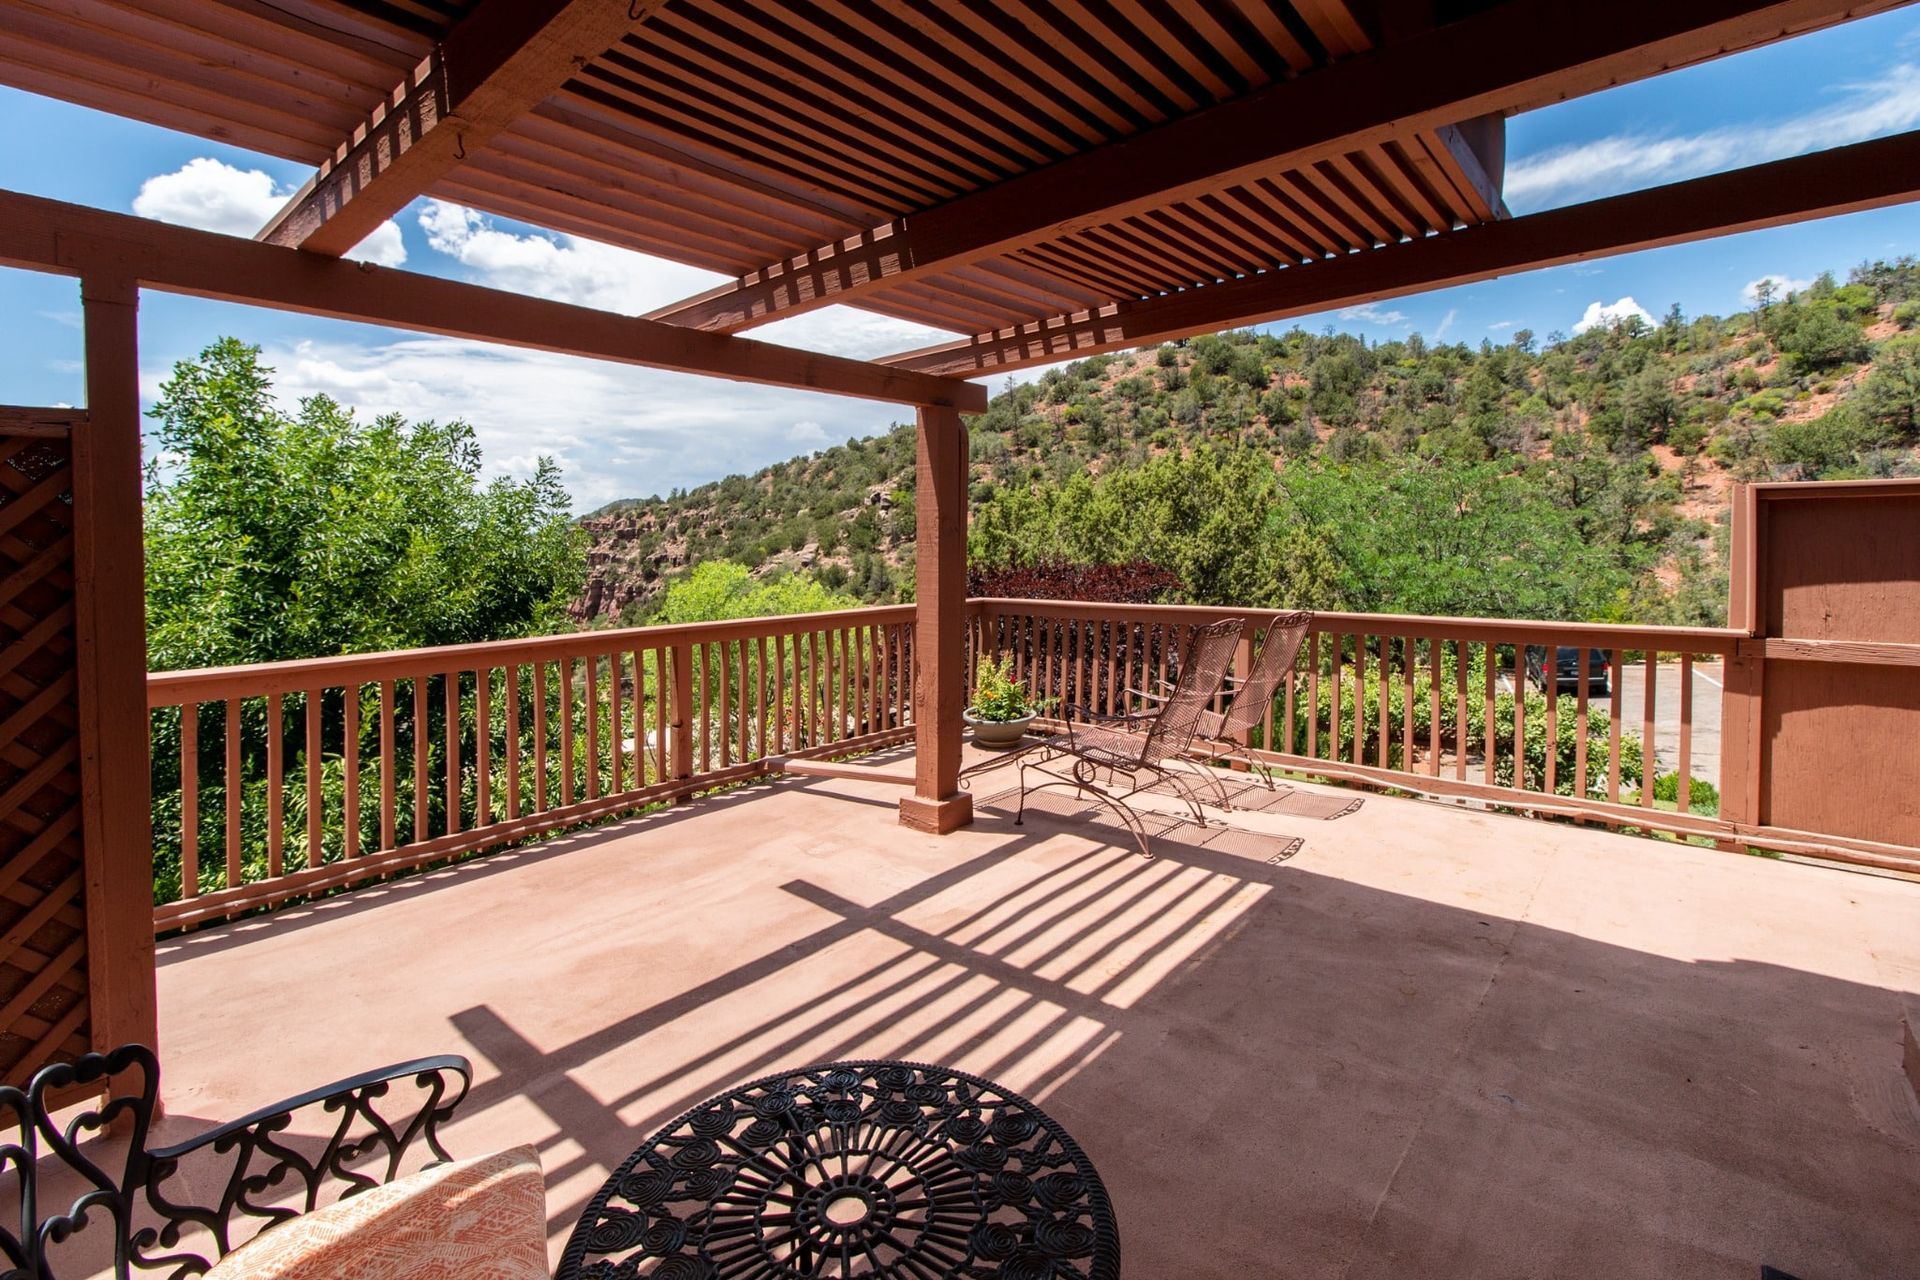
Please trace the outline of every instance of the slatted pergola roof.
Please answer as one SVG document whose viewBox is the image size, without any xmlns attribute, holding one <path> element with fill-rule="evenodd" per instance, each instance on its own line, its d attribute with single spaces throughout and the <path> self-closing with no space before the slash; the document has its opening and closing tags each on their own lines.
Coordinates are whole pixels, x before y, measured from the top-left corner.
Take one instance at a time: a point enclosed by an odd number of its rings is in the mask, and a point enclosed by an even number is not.
<svg viewBox="0 0 1920 1280">
<path fill-rule="evenodd" d="M 1558 0 L 358 0 L 0 0 L 0 81 L 315 166 L 315 178 L 260 238 L 335 256 L 424 194 L 730 275 L 734 282 L 653 313 L 668 324 L 726 335 L 836 300 L 961 334 L 959 341 L 885 360 L 903 370 L 963 376 L 1421 289 L 1510 269 L 1911 197 L 1881 156 L 1847 160 L 1853 181 L 1758 209 L 1729 207 L 1747 188 L 1703 188 L 1557 222 L 1510 218 L 1500 195 L 1507 115 L 1885 8 L 1903 0 L 1570 4 Z"/>
</svg>

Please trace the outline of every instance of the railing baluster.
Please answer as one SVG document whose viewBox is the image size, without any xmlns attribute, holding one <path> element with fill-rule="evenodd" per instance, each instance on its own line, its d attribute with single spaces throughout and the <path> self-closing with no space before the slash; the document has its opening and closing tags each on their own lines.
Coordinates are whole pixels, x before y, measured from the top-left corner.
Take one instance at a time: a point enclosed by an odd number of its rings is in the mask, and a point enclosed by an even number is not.
<svg viewBox="0 0 1920 1280">
<path fill-rule="evenodd" d="M 475 714 L 474 718 L 476 783 L 475 792 L 474 826 L 479 829 L 493 824 L 491 785 L 491 699 L 493 671 L 491 667 L 479 665 L 475 673 Z"/>
<path fill-rule="evenodd" d="M 1656 783 L 1658 774 L 1655 731 L 1657 686 L 1657 651 L 1650 648 L 1643 651 L 1643 658 L 1642 777 L 1640 787 L 1640 800 L 1643 808 L 1654 808 Z"/>
<path fill-rule="evenodd" d="M 834 665 L 834 677 L 838 707 L 835 717 L 836 738 L 843 740 L 851 733 L 851 721 L 854 714 L 853 701 L 853 673 L 852 634 L 846 628 L 835 628 L 832 638 L 835 650 Z"/>
<path fill-rule="evenodd" d="M 786 636 L 777 634 L 772 639 L 770 660 L 772 664 L 771 673 L 773 681 L 772 698 L 773 749 L 775 753 L 783 754 L 789 750 L 788 727 L 788 699 L 786 691 Z"/>
<path fill-rule="evenodd" d="M 1440 777 L 1442 748 L 1442 642 L 1435 637 L 1428 640 L 1429 710 L 1428 775 L 1435 778 Z"/>
<path fill-rule="evenodd" d="M 731 764 L 733 751 L 731 726 L 733 722 L 731 659 L 733 646 L 731 641 L 721 641 L 718 646 L 716 679 L 719 687 L 718 745 L 720 767 L 725 768 Z"/>
<path fill-rule="evenodd" d="M 1457 640 L 1454 647 L 1454 661 L 1456 717 L 1455 738 L 1455 780 L 1463 782 L 1467 779 L 1467 759 L 1470 742 L 1470 729 L 1468 709 L 1468 696 L 1469 646 L 1466 640 Z"/>
<path fill-rule="evenodd" d="M 1356 634 L 1354 638 L 1354 658 L 1353 695 L 1356 712 L 1351 743 L 1353 764 L 1365 766 L 1365 736 L 1367 728 L 1364 704 L 1367 663 L 1366 659 L 1367 639 L 1366 634 Z"/>
<path fill-rule="evenodd" d="M 444 832 L 450 835 L 463 830 L 462 813 L 461 706 L 460 672 L 448 671 L 442 675 L 444 724 L 443 733 L 445 756 L 445 815 Z"/>
<path fill-rule="evenodd" d="M 1294 754 L 1296 746 L 1295 722 L 1296 706 L 1296 693 L 1298 682 L 1298 654 L 1295 663 L 1286 673 L 1284 680 L 1283 706 L 1284 738 L 1276 743 L 1271 705 L 1269 709 L 1265 745 L 1267 750 Z"/>
<path fill-rule="evenodd" d="M 343 688 L 343 831 L 342 856 L 346 861 L 357 857 L 361 853 L 360 764 L 359 739 L 363 687 L 358 681 L 351 681 Z"/>
<path fill-rule="evenodd" d="M 267 742 L 268 797 L 268 875 L 279 877 L 284 871 L 283 841 L 284 837 L 283 807 L 284 803 L 282 700 L 280 693 L 270 694 L 267 700 L 268 737 Z"/>
<path fill-rule="evenodd" d="M 1582 801 L 1589 798 L 1589 691 L 1591 647 L 1583 644 L 1578 649 L 1576 705 L 1577 730 L 1575 737 L 1575 792 Z"/>
<path fill-rule="evenodd" d="M 1496 678 L 1497 648 L 1491 641 L 1482 645 L 1484 664 L 1483 717 L 1484 757 L 1484 782 L 1489 785 L 1496 783 L 1497 752 Z"/>
<path fill-rule="evenodd" d="M 693 662 L 697 645 L 690 643 L 674 644 L 671 649 L 672 674 L 670 680 L 672 695 L 672 713 L 671 778 L 678 783 L 693 775 L 695 758 L 692 735 L 699 727 L 698 709 L 693 704 Z"/>
<path fill-rule="evenodd" d="M 820 639 L 818 633 L 810 630 L 806 634 L 805 714 L 804 718 L 806 745 L 817 745 L 822 741 L 821 730 L 819 664 Z"/>
<path fill-rule="evenodd" d="M 755 671 L 755 758 L 764 758 L 775 753 L 769 746 L 768 693 L 767 668 L 769 647 L 767 636 L 758 637 L 756 649 L 757 663 Z"/>
<path fill-rule="evenodd" d="M 601 781 L 600 764 L 600 716 L 601 704 L 599 696 L 598 657 L 590 654 L 584 658 L 584 696 L 586 713 L 584 798 L 590 801 L 599 798 Z"/>
<path fill-rule="evenodd" d="M 1676 809 L 1683 816 L 1691 812 L 1691 749 L 1693 698 L 1692 653 L 1682 651 L 1680 658 L 1679 726 L 1676 769 L 1677 775 Z"/>
<path fill-rule="evenodd" d="M 1111 621 L 1097 624 L 1100 644 L 1105 654 L 1104 712 L 1110 716 L 1118 711 L 1116 704 L 1116 684 L 1119 635 L 1119 626 Z"/>
<path fill-rule="evenodd" d="M 1321 663 L 1320 644 L 1320 633 L 1313 632 L 1309 634 L 1308 685 L 1308 709 L 1306 739 L 1306 755 L 1311 758 L 1318 759 L 1320 668 Z"/>
<path fill-rule="evenodd" d="M 506 750 L 507 802 L 507 819 L 511 821 L 519 819 L 521 810 L 521 764 L 519 663 L 510 663 L 505 669 L 504 679 L 505 717 L 504 744 Z"/>
<path fill-rule="evenodd" d="M 609 673 L 610 725 L 609 729 L 610 763 L 609 794 L 619 794 L 624 790 L 625 776 L 625 703 L 622 690 L 624 675 L 624 653 L 616 649 L 608 654 Z"/>
<path fill-rule="evenodd" d="M 323 699 L 321 689 L 310 689 L 305 692 L 305 740 L 304 749 L 306 804 L 306 866 L 319 866 L 324 859 L 324 826 L 325 808 L 322 784 L 322 759 Z"/>
<path fill-rule="evenodd" d="M 1623 649 L 1617 646 L 1609 651 L 1610 681 L 1610 715 L 1607 796 L 1608 802 L 1619 803 L 1621 767 L 1620 754 L 1621 738 Z"/>
<path fill-rule="evenodd" d="M 396 847 L 397 780 L 396 775 L 396 685 L 394 679 L 383 679 L 379 684 L 380 823 L 380 849 L 385 850 Z"/>
<path fill-rule="evenodd" d="M 673 678 L 669 664 L 668 649 L 664 646 L 654 649 L 655 684 L 653 746 L 656 763 L 655 782 L 664 782 L 672 777 L 671 742 L 672 698 L 676 696 L 671 688 Z"/>
<path fill-rule="evenodd" d="M 1413 772 L 1414 750 L 1414 718 L 1413 709 L 1416 642 L 1412 636 L 1401 638 L 1402 712 L 1402 737 L 1401 771 Z"/>
<path fill-rule="evenodd" d="M 1514 710 L 1513 719 L 1513 788 L 1527 790 L 1525 740 L 1526 690 L 1525 649 L 1524 645 L 1516 645 L 1513 685 Z"/>
<path fill-rule="evenodd" d="M 1376 757 L 1378 767 L 1384 770 L 1390 766 L 1392 737 L 1391 728 L 1391 715 L 1393 687 L 1391 664 L 1393 651 L 1392 637 L 1383 635 L 1379 638 L 1380 648 L 1378 669 L 1377 698 L 1379 705 L 1379 741 Z"/>
<path fill-rule="evenodd" d="M 1550 795 L 1557 793 L 1558 730 L 1558 704 L 1557 645 L 1550 644 L 1545 647 L 1542 663 L 1542 676 L 1545 687 L 1545 741 L 1543 790 Z"/>
<path fill-rule="evenodd" d="M 244 799 L 241 732 L 241 697 L 232 695 L 226 700 L 225 737 L 225 769 L 226 839 L 225 855 L 227 888 L 238 888 L 243 882 L 242 839 L 242 814 Z"/>
<path fill-rule="evenodd" d="M 1342 757 L 1341 746 L 1343 696 L 1344 636 L 1337 633 L 1331 636 L 1331 713 L 1329 731 L 1329 760 L 1338 764 Z"/>
<path fill-rule="evenodd" d="M 548 687 L 545 663 L 535 661 L 532 665 L 533 689 L 534 788 L 532 811 L 537 814 L 549 809 L 548 747 Z"/>
<path fill-rule="evenodd" d="M 574 659 L 569 656 L 557 662 L 559 687 L 558 708 L 558 725 L 561 762 L 560 767 L 560 807 L 569 807 L 574 803 L 575 793 L 574 711 L 573 684 Z"/>
<path fill-rule="evenodd" d="M 430 718 L 428 712 L 429 676 L 417 675 L 412 680 L 414 712 L 413 727 L 414 761 L 414 833 L 416 842 L 424 842 L 430 835 L 430 792 L 428 778 Z"/>
<path fill-rule="evenodd" d="M 181 883 L 182 896 L 188 899 L 199 895 L 198 825 L 199 799 L 198 774 L 198 733 L 199 703 L 189 702 L 180 707 Z"/>
</svg>

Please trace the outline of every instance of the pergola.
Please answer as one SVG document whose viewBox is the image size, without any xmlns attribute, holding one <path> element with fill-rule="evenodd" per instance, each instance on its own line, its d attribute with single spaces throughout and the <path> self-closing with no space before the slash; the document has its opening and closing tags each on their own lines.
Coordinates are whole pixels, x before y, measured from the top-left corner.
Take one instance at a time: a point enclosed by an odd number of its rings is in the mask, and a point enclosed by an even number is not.
<svg viewBox="0 0 1920 1280">
<path fill-rule="evenodd" d="M 915 783 L 900 820 L 936 832 L 967 823 L 971 804 L 959 788 L 968 414 L 986 407 L 979 376 L 1600 256 L 1920 198 L 1920 134 L 1907 134 L 1517 218 L 1501 199 L 1506 116 L 1904 4 L 1904 0 L 1620 0 L 1604 5 L 1545 0 L 638 0 L 4 0 L 0 7 L 0 82 L 315 166 L 314 177 L 251 242 L 14 193 L 0 193 L 0 264 L 79 276 L 84 302 L 88 409 L 74 437 L 73 627 L 79 824 L 67 833 L 84 874 L 95 1042 L 149 1039 L 153 1023 L 136 323 L 138 291 L 156 289 L 700 374 L 912 405 L 919 416 Z M 424 195 L 727 274 L 731 283 L 642 317 L 624 316 L 342 260 L 369 232 Z M 871 362 L 814 354 L 739 336 L 757 325 L 839 302 L 962 335 Z"/>
</svg>

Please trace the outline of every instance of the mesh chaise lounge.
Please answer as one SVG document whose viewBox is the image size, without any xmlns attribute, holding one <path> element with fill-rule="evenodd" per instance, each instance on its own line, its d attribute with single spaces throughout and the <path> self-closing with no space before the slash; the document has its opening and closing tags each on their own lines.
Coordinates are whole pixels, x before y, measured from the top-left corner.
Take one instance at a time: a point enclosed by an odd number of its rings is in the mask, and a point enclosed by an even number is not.
<svg viewBox="0 0 1920 1280">
<path fill-rule="evenodd" d="M 1027 793 L 1052 786 L 1072 786 L 1077 794 L 1089 794 L 1121 818 L 1147 858 L 1152 856 L 1144 824 L 1127 799 L 1147 787 L 1166 782 L 1173 786 L 1202 826 L 1207 822 L 1190 776 L 1171 764 L 1185 757 L 1202 725 L 1202 718 L 1221 687 L 1244 623 L 1233 617 L 1196 630 L 1174 681 L 1153 710 L 1114 716 L 1102 715 L 1080 707 L 1070 708 L 1063 733 L 1024 753 L 1019 759 L 1020 783 L 1015 825 L 1022 825 Z M 1048 779 L 1029 785 L 1030 770 Z"/>
</svg>

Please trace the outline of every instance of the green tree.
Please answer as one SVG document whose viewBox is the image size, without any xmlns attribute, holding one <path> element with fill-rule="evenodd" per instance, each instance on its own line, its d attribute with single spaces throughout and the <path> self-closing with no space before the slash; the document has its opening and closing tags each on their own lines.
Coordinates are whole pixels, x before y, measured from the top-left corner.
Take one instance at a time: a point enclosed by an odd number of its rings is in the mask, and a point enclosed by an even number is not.
<svg viewBox="0 0 1920 1280">
<path fill-rule="evenodd" d="M 1868 376 L 1862 392 L 1864 411 L 1876 422 L 1909 439 L 1920 434 L 1920 335 L 1903 335 L 1888 340 L 1879 347 L 1872 373 Z"/>
<path fill-rule="evenodd" d="M 461 421 L 408 423 L 393 415 L 366 422 L 325 396 L 309 397 L 289 416 L 272 399 L 272 370 L 260 364 L 258 348 L 224 338 L 175 368 L 152 411 L 158 455 L 148 468 L 146 501 L 149 658 L 158 669 L 253 662 L 485 640 L 559 629 L 585 575 L 583 537 L 572 522 L 557 466 L 543 457 L 528 480 L 480 480 L 481 459 L 472 429 Z"/>
<path fill-rule="evenodd" d="M 652 623 L 672 624 L 810 613 L 859 607 L 859 599 L 832 591 L 805 574 L 790 574 L 756 580 L 747 566 L 727 561 L 708 561 L 695 566 L 684 576 L 676 579 L 667 589 Z"/>
</svg>

